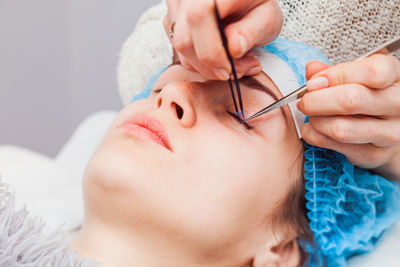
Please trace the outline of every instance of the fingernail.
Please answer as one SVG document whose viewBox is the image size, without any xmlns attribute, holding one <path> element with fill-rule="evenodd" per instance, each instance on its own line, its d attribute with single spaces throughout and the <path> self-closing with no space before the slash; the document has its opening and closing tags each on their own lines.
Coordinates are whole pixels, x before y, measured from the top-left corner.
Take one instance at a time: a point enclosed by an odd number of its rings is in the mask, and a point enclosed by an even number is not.
<svg viewBox="0 0 400 267">
<path fill-rule="evenodd" d="M 243 37 L 245 36 L 239 35 L 239 37 L 238 37 L 241 48 L 241 56 L 245 54 L 246 53 L 248 49 L 247 48 L 247 42 L 245 38 Z"/>
<path fill-rule="evenodd" d="M 245 73 L 245 76 L 252 76 L 257 74 L 261 72 L 263 68 L 261 65 L 260 66 L 254 67 L 250 69 L 250 70 Z"/>
<path fill-rule="evenodd" d="M 302 111 L 302 106 L 301 101 L 302 100 L 298 101 L 296 105 L 298 110 Z"/>
<path fill-rule="evenodd" d="M 329 82 L 327 78 L 322 76 L 314 78 L 313 78 L 307 82 L 307 89 L 311 91 L 314 90 L 316 90 L 328 87 L 329 86 Z"/>
<path fill-rule="evenodd" d="M 228 80 L 230 76 L 228 72 L 223 68 L 218 68 L 214 71 L 216 75 L 220 80 Z"/>
</svg>

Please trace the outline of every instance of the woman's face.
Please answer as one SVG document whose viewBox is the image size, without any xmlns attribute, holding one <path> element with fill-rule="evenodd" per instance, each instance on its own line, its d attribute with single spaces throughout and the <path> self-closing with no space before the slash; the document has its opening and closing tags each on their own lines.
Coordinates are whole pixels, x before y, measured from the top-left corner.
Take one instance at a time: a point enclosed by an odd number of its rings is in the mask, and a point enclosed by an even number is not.
<svg viewBox="0 0 400 267">
<path fill-rule="evenodd" d="M 222 250 L 233 255 L 240 250 L 242 254 L 259 246 L 263 239 L 271 237 L 270 223 L 279 212 L 279 204 L 284 200 L 295 181 L 301 177 L 302 152 L 303 146 L 298 137 L 288 108 L 278 109 L 249 122 L 250 129 L 238 121 L 227 82 L 206 81 L 198 75 L 187 71 L 180 65 L 172 65 L 164 72 L 155 85 L 150 97 L 130 104 L 119 113 L 91 160 L 85 173 L 84 184 L 86 220 L 101 220 L 119 227 L 132 227 L 132 231 L 138 228 L 174 238 L 198 251 L 207 251 L 211 254 Z M 256 76 L 241 79 L 241 88 L 245 113 L 247 117 L 281 97 L 279 91 L 270 79 L 263 73 Z"/>
</svg>

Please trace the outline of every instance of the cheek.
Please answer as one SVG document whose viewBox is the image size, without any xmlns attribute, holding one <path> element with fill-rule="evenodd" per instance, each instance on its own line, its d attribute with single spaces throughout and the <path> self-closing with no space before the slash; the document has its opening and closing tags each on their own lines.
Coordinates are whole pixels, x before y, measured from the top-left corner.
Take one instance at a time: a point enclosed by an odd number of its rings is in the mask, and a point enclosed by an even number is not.
<svg viewBox="0 0 400 267">
<path fill-rule="evenodd" d="M 259 222 L 259 216 L 264 216 L 271 210 L 279 195 L 279 190 L 275 190 L 277 183 L 276 176 L 283 176 L 282 169 L 275 168 L 272 159 L 266 151 L 260 151 L 260 143 L 253 143 L 248 139 L 238 138 L 233 135 L 219 135 L 217 130 L 213 137 L 204 142 L 197 142 L 187 153 L 182 161 L 186 163 L 182 167 L 185 173 L 191 173 L 188 183 L 181 184 L 186 200 L 190 199 L 197 203 L 203 203 L 196 208 L 202 209 L 202 207 L 207 209 L 207 215 L 211 219 L 219 218 L 220 222 L 235 225 L 233 222 L 248 224 L 254 221 Z M 195 212 L 200 215 L 205 212 Z"/>
</svg>

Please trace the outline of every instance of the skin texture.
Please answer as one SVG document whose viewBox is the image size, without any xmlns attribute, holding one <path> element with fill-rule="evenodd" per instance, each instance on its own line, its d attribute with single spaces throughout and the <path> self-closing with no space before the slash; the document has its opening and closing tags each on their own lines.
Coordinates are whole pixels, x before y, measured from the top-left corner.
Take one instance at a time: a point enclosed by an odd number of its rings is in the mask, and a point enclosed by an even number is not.
<svg viewBox="0 0 400 267">
<path fill-rule="evenodd" d="M 234 111 L 231 97 L 226 82 L 204 80 L 200 75 L 187 71 L 180 64 L 169 68 L 158 80 L 150 97 L 129 105 L 120 112 L 89 163 L 83 179 L 85 206 L 85 219 L 82 230 L 72 246 L 83 256 L 93 257 L 109 266 L 251 266 L 297 266 L 299 262 L 299 252 L 295 232 L 283 222 L 273 229 L 271 225 L 279 215 L 279 206 L 287 196 L 292 185 L 302 177 L 302 143 L 297 137 L 289 109 L 276 110 L 251 122 L 254 129 L 248 130 L 226 111 Z M 152 141 L 130 135 L 118 127 L 130 116 L 144 113 L 157 119 L 164 125 L 169 137 L 173 152 Z M 247 116 L 274 100 L 268 94 L 242 85 L 243 95 Z M 279 91 L 264 73 L 253 76 L 280 97 Z M 177 105 L 183 110 L 183 117 L 177 113 Z"/>
<path fill-rule="evenodd" d="M 308 87 L 311 92 L 305 95 L 299 103 L 298 106 L 303 113 L 310 116 L 310 122 L 303 126 L 302 133 L 304 140 L 310 144 L 335 150 L 345 155 L 350 162 L 361 167 L 375 170 L 384 177 L 400 181 L 400 63 L 395 57 L 388 55 L 386 50 L 362 60 L 340 64 L 332 67 L 320 62 L 310 62 L 307 67 Z M 327 79 L 324 83 L 321 77 Z"/>
<path fill-rule="evenodd" d="M 232 70 L 222 44 L 214 12 L 214 0 L 167 0 L 168 13 L 164 21 L 165 31 L 169 35 L 171 22 L 175 22 L 173 38 L 169 38 L 180 61 L 189 70 L 198 72 L 208 79 L 227 80 Z M 225 24 L 225 31 L 228 41 L 228 48 L 233 58 L 236 59 L 235 66 L 240 77 L 244 75 L 254 75 L 261 72 L 260 64 L 257 59 L 246 54 L 251 48 L 268 44 L 278 36 L 283 23 L 283 16 L 280 8 L 276 0 L 216 0 L 219 12 Z"/>
</svg>

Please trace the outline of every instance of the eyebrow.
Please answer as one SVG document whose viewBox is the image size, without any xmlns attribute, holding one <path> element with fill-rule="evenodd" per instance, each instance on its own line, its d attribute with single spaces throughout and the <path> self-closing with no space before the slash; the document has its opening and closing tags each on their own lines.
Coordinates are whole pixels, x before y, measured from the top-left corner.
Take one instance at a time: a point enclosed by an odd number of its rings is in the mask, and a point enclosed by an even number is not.
<svg viewBox="0 0 400 267">
<path fill-rule="evenodd" d="M 251 76 L 245 76 L 239 80 L 244 85 L 250 88 L 264 92 L 271 96 L 276 102 L 277 100 L 278 102 L 279 98 L 271 89 L 267 87 L 255 78 Z M 283 110 L 282 108 L 279 108 L 280 111 L 284 117 L 286 122 L 287 122 L 287 118 L 286 114 Z"/>
<path fill-rule="evenodd" d="M 244 76 L 244 77 L 240 79 L 240 82 L 246 86 L 266 93 L 272 97 L 276 101 L 278 101 L 279 97 L 269 88 L 264 85 L 259 81 L 255 78 L 251 76 Z"/>
</svg>

